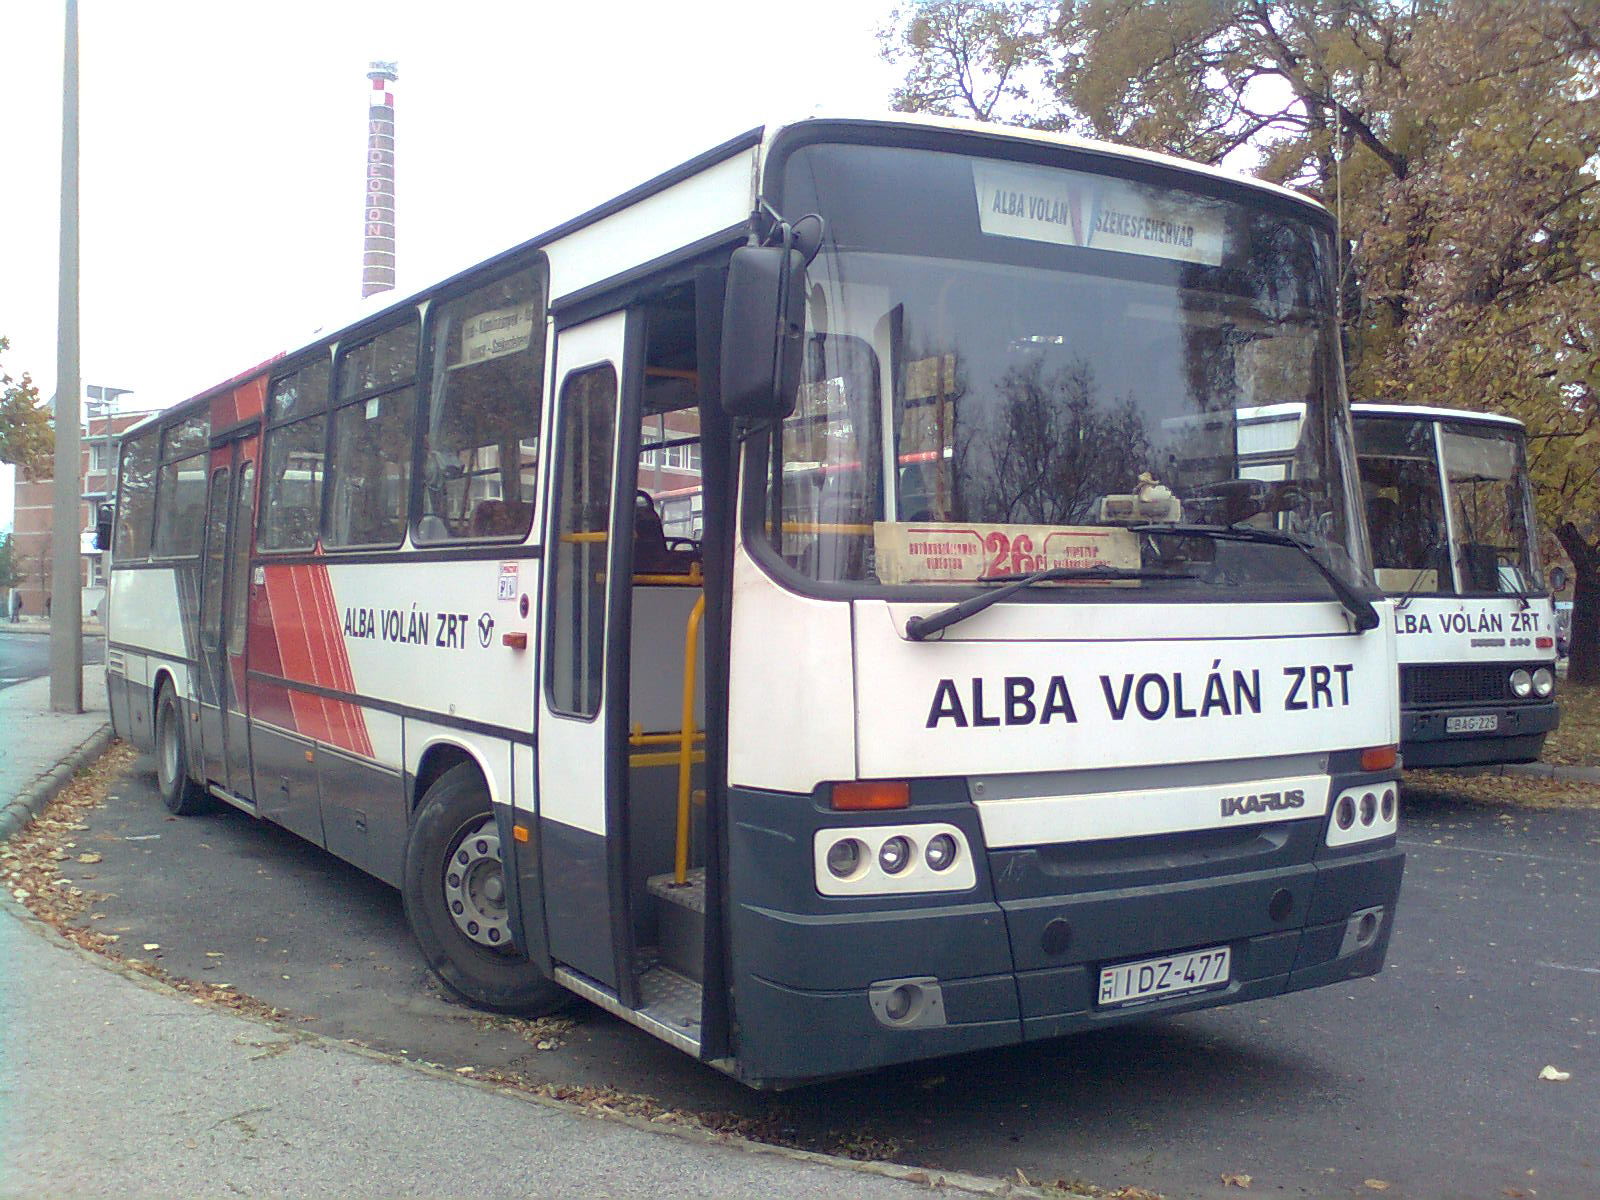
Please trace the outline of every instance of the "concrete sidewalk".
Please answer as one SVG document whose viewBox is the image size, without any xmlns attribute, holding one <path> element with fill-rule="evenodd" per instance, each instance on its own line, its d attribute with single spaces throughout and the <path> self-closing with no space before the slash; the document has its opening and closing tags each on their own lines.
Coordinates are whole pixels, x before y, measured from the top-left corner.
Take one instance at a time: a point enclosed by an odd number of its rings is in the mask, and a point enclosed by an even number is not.
<svg viewBox="0 0 1600 1200">
<path fill-rule="evenodd" d="M 0 1197 L 56 1195 L 322 1194 L 598 1197 L 654 1194 L 729 1197 L 810 1196 L 909 1197 L 923 1193 L 1037 1194 L 996 1180 L 934 1177 L 903 1168 L 868 1166 L 717 1138 L 694 1130 L 665 1131 L 624 1118 L 600 1119 L 564 1105 L 497 1088 L 202 1004 L 73 945 L 0 892 Z M 103 667 L 85 668 L 85 714 L 50 713 L 48 677 L 0 690 L 0 842 L 10 836 L 110 740 Z"/>
<path fill-rule="evenodd" d="M 18 832 L 79 769 L 95 760 L 110 743 L 111 731 L 103 665 L 84 667 L 83 700 L 85 711 L 80 714 L 55 713 L 49 709 L 50 679 L 46 676 L 0 690 L 0 842 Z"/>
<path fill-rule="evenodd" d="M 85 1195 L 439 1195 L 581 1197 L 664 1195 L 694 1197 L 839 1196 L 886 1198 L 933 1194 L 1035 1194 L 994 1180 L 934 1177 L 900 1168 L 878 1168 L 718 1139 L 703 1133 L 659 1132 L 628 1119 L 597 1119 L 564 1106 L 361 1051 L 293 1029 L 218 1011 L 82 953 L 6 899 L 0 902 L 0 1196 Z"/>
</svg>

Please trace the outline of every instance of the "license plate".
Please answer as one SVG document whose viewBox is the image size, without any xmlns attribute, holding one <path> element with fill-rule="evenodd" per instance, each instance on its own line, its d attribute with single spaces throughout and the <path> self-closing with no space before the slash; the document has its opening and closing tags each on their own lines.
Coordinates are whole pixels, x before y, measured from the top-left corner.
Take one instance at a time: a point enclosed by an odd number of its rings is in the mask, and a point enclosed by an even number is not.
<svg viewBox="0 0 1600 1200">
<path fill-rule="evenodd" d="M 1099 1006 L 1119 1006 L 1180 993 L 1203 990 L 1226 985 L 1230 976 L 1230 949 L 1226 945 L 1174 955 L 1103 967 L 1099 979 Z"/>
<path fill-rule="evenodd" d="M 1447 717 L 1445 730 L 1447 734 L 1458 733 L 1493 732 L 1498 729 L 1498 714 L 1459 716 Z"/>
</svg>

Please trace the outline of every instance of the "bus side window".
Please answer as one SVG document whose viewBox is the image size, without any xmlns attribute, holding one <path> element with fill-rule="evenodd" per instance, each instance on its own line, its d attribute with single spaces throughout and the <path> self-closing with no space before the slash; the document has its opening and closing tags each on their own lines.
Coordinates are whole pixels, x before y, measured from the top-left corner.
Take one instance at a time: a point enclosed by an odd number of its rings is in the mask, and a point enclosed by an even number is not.
<svg viewBox="0 0 1600 1200">
<path fill-rule="evenodd" d="M 207 455 L 203 453 L 165 464 L 160 469 L 157 490 L 157 523 L 155 531 L 155 554 L 164 557 L 193 557 L 200 553 L 205 530 L 204 518 L 207 483 Z"/>
<path fill-rule="evenodd" d="M 126 562 L 146 558 L 150 551 L 152 542 L 156 482 L 155 475 L 157 446 L 152 434 L 124 443 L 118 481 L 117 526 L 113 554 L 117 561 Z"/>
<path fill-rule="evenodd" d="M 316 541 L 322 503 L 329 373 L 325 358 L 273 382 L 268 405 L 269 425 L 263 462 L 264 475 L 257 543 L 260 550 L 310 549 Z"/>
<path fill-rule="evenodd" d="M 435 306 L 430 313 L 425 356 L 431 375 L 425 425 L 420 502 L 412 537 L 420 544 L 467 538 L 525 538 L 531 525 L 537 474 L 544 351 L 545 274 L 542 258 L 537 264 Z"/>
<path fill-rule="evenodd" d="M 415 379 L 419 333 L 414 319 L 340 352 L 327 479 L 328 499 L 323 543 L 328 547 L 396 546 L 403 540 L 409 503 L 416 407 Z"/>
</svg>

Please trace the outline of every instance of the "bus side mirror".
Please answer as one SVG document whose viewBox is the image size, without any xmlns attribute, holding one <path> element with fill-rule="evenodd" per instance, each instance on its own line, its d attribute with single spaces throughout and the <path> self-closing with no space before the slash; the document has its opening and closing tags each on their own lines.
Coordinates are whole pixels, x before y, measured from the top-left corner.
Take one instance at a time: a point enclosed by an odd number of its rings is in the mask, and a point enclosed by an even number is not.
<svg viewBox="0 0 1600 1200">
<path fill-rule="evenodd" d="M 801 371 L 805 301 L 805 257 L 797 248 L 746 246 L 732 254 L 725 296 L 721 366 L 721 404 L 727 415 L 749 421 L 780 420 L 790 415 L 795 406 Z"/>
<path fill-rule="evenodd" d="M 113 506 L 109 503 L 98 506 L 95 537 L 95 549 L 101 551 L 111 550 L 112 545 L 113 513 Z"/>
</svg>

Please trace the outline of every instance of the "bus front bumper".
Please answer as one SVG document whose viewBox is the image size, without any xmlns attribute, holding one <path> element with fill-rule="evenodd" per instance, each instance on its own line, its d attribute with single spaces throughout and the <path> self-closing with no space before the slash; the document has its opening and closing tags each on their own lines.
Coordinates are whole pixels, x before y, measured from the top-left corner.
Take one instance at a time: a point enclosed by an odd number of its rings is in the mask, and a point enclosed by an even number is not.
<svg viewBox="0 0 1600 1200">
<path fill-rule="evenodd" d="M 1531 762 L 1538 760 L 1546 735 L 1559 725 L 1559 706 L 1553 701 L 1534 703 L 1402 710 L 1401 755 L 1407 768 Z M 1480 728 L 1486 718 L 1492 720 L 1493 729 L 1486 731 Z M 1452 730 L 1452 719 L 1468 718 Z M 1471 724 L 1479 728 L 1461 728 Z"/>
<path fill-rule="evenodd" d="M 734 899 L 734 993 L 740 1075 L 753 1084 L 777 1084 L 850 1073 L 894 1063 L 1064 1035 L 1128 1021 L 1254 999 L 1377 973 L 1385 959 L 1405 861 L 1392 838 L 1370 849 L 1297 864 L 1136 887 L 1021 897 L 975 901 L 969 896 L 879 905 L 868 911 L 796 911 Z M 1099 1004 L 1100 971 L 1105 967 L 1224 944 L 1230 949 L 1229 979 L 1221 986 L 1118 1006 Z M 902 985 L 916 998 L 912 1010 L 900 1016 L 887 999 Z M 743 839 L 735 833 L 735 868 Z"/>
</svg>

